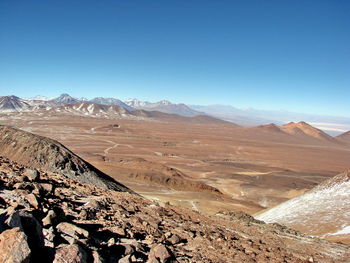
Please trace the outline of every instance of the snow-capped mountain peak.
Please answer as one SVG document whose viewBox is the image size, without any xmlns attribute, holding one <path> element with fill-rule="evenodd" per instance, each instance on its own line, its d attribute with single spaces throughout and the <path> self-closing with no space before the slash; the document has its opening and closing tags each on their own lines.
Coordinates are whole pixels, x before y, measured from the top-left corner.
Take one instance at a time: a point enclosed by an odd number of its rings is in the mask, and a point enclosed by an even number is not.
<svg viewBox="0 0 350 263">
<path fill-rule="evenodd" d="M 145 101 L 141 101 L 137 99 L 129 99 L 125 101 L 126 104 L 132 107 L 137 108 L 141 108 L 146 106 L 152 103 Z"/>
<path fill-rule="evenodd" d="M 55 103 L 66 104 L 70 104 L 78 102 L 79 100 L 69 95 L 69 94 L 64 93 L 62 94 L 58 97 L 53 99 L 52 101 L 57 102 Z"/>
<path fill-rule="evenodd" d="M 145 101 L 140 101 L 136 99 L 129 99 L 125 101 L 126 104 L 134 108 L 147 110 L 158 111 L 171 114 L 177 114 L 183 116 L 191 117 L 201 115 L 205 115 L 205 114 L 192 109 L 187 106 L 188 105 L 182 104 L 174 104 L 167 100 L 163 100 L 153 103 Z"/>
<path fill-rule="evenodd" d="M 172 103 L 170 101 L 166 100 L 162 100 L 158 102 L 155 104 L 166 105 L 171 105 Z"/>
<path fill-rule="evenodd" d="M 36 96 L 28 98 L 26 98 L 26 100 L 31 101 L 48 101 L 53 99 L 54 98 L 45 97 L 47 96 L 36 95 Z"/>
<path fill-rule="evenodd" d="M 101 97 L 98 97 L 91 99 L 90 102 L 98 104 L 107 105 L 112 105 L 119 106 L 129 111 L 132 111 L 134 108 L 131 106 L 125 103 L 118 99 L 114 98 L 107 98 Z"/>
<path fill-rule="evenodd" d="M 12 95 L 10 96 L 6 96 L 0 97 L 0 111 L 3 112 L 18 112 L 28 110 L 30 107 L 30 105 L 25 101 L 16 96 Z"/>
</svg>

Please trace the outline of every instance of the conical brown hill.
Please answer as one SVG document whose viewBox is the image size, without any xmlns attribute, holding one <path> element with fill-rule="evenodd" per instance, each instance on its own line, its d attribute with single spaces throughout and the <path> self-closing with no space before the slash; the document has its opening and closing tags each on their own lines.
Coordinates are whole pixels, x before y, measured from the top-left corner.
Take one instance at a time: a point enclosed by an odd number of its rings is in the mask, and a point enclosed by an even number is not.
<svg viewBox="0 0 350 263">
<path fill-rule="evenodd" d="M 291 122 L 280 127 L 283 131 L 292 135 L 307 136 L 313 137 L 319 139 L 334 142 L 336 142 L 336 139 L 322 131 L 316 128 L 305 122 L 302 121 L 297 123 Z"/>
<path fill-rule="evenodd" d="M 350 131 L 348 131 L 344 133 L 337 136 L 338 139 L 345 141 L 350 142 Z"/>
</svg>

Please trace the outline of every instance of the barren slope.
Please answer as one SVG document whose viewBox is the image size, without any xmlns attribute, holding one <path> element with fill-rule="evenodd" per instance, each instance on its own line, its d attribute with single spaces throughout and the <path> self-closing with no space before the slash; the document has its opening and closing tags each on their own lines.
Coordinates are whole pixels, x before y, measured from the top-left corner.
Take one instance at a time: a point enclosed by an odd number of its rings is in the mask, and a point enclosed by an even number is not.
<svg viewBox="0 0 350 263">
<path fill-rule="evenodd" d="M 267 225 L 257 221 L 243 213 L 218 214 L 217 216 L 207 217 L 195 212 L 168 205 L 149 201 L 132 194 L 105 190 L 65 177 L 58 173 L 39 172 L 36 177 L 28 176 L 36 170 L 26 168 L 0 157 L 0 200 L 0 261 L 3 262 L 11 258 L 17 258 L 19 262 L 56 262 L 147 262 L 151 263 L 190 262 L 216 263 L 239 262 L 269 262 L 273 263 L 286 262 L 346 262 L 350 255 L 350 248 L 343 245 L 305 237 L 290 229 L 277 225 Z"/>
<path fill-rule="evenodd" d="M 127 159 L 123 158 L 115 159 L 103 158 L 108 162 L 114 162 L 113 168 L 118 167 L 125 174 L 126 180 L 140 183 L 144 183 L 150 185 L 156 185 L 163 186 L 167 188 L 172 189 L 183 191 L 206 192 L 219 195 L 223 194 L 217 189 L 202 182 L 194 180 L 182 172 L 174 168 L 171 168 L 161 164 L 153 162 L 151 162 L 141 158 L 129 158 Z"/>
<path fill-rule="evenodd" d="M 131 112 L 132 115 L 137 116 L 150 118 L 159 119 L 165 121 L 173 122 L 175 121 L 184 122 L 197 123 L 218 124 L 224 124 L 229 125 L 233 127 L 239 127 L 238 125 L 233 123 L 222 120 L 209 116 L 201 115 L 190 117 L 183 116 L 175 114 L 158 111 L 139 110 L 135 110 Z"/>
<path fill-rule="evenodd" d="M 289 134 L 299 136 L 308 136 L 323 140 L 332 142 L 336 142 L 336 139 L 322 131 L 316 128 L 305 122 L 302 121 L 297 123 L 291 122 L 282 126 L 281 127 L 282 130 Z"/>
<path fill-rule="evenodd" d="M 337 136 L 337 138 L 343 141 L 350 143 L 350 131 L 349 131 L 347 132 L 346 132 Z"/>
<path fill-rule="evenodd" d="M 68 177 L 77 179 L 84 182 L 108 189 L 111 189 L 119 191 L 130 191 L 129 189 L 94 167 L 69 150 L 57 141 L 17 129 L 6 126 L 0 126 L 0 155 L 4 156 L 25 165 L 29 165 L 38 168 L 42 168 L 54 172 L 59 172 Z"/>
</svg>

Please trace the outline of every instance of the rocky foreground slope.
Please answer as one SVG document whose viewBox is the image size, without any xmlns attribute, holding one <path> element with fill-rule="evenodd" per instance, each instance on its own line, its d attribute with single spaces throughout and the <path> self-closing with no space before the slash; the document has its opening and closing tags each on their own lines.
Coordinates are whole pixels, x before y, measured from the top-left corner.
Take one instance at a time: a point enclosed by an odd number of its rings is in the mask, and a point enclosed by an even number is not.
<svg viewBox="0 0 350 263">
<path fill-rule="evenodd" d="M 195 212 L 168 205 L 152 202 L 134 194 L 107 190 L 67 177 L 62 174 L 43 171 L 25 167 L 0 156 L 0 262 L 97 262 L 147 262 L 151 263 L 164 262 L 346 262 L 350 257 L 350 248 L 343 245 L 305 237 L 294 231 L 278 225 L 267 225 L 243 213 L 224 213 L 211 217 L 207 217 Z"/>
<path fill-rule="evenodd" d="M 77 179 L 83 182 L 107 189 L 110 189 L 118 191 L 131 191 L 125 186 L 117 182 L 112 178 L 102 172 L 75 154 L 58 142 L 54 140 L 17 129 L 6 126 L 0 125 L 0 155 L 11 159 L 25 165 L 29 165 L 35 168 L 42 168 L 48 171 L 61 173 L 70 178 Z"/>
</svg>

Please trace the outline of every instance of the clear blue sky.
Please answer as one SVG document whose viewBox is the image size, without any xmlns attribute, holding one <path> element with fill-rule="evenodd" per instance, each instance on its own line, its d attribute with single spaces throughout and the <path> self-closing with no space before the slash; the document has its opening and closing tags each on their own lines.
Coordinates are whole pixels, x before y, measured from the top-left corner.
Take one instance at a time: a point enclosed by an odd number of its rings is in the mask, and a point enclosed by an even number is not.
<svg viewBox="0 0 350 263">
<path fill-rule="evenodd" d="M 174 1 L 156 0 L 54 0 L 0 0 L 0 95 L 14 94 L 23 97 L 38 95 L 54 96 L 64 92 L 81 97 L 108 96 L 123 99 L 130 97 L 153 101 L 163 99 L 191 104 L 227 104 L 239 107 L 250 107 L 266 109 L 284 109 L 292 111 L 350 116 L 350 0 L 244 0 L 240 1 L 226 0 L 178 0 Z"/>
</svg>

